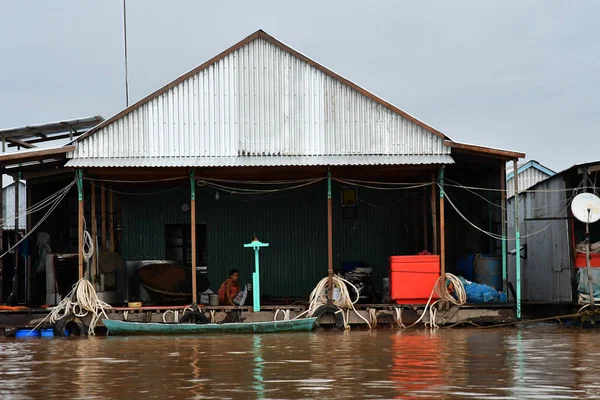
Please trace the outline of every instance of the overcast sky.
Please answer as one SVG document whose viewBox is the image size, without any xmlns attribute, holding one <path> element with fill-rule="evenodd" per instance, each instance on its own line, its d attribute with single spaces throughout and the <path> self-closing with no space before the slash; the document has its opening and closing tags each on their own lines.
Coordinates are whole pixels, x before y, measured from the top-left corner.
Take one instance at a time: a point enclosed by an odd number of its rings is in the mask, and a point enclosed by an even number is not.
<svg viewBox="0 0 600 400">
<path fill-rule="evenodd" d="M 535 159 L 557 171 L 576 163 L 600 159 L 600 72 L 600 1 L 392 1 L 189 1 L 127 0 L 130 101 L 134 102 L 255 31 L 261 29 L 459 141 L 527 152 L 527 159 Z M 0 129 L 99 114 L 107 118 L 125 107 L 123 54 L 122 1 L 48 0 L 30 1 L 1 1 L 0 10 Z"/>
</svg>

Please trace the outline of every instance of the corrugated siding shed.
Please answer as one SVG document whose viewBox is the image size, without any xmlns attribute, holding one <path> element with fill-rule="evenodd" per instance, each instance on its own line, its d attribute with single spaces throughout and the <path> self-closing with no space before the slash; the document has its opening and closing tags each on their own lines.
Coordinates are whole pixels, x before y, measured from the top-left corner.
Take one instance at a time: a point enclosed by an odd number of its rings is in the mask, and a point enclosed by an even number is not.
<svg viewBox="0 0 600 400">
<path fill-rule="evenodd" d="M 259 197 L 234 196 L 221 192 L 219 201 L 215 199 L 215 189 L 199 188 L 197 192 L 197 220 L 207 225 L 207 265 L 212 289 L 216 290 L 231 268 L 240 269 L 242 280 L 250 283 L 254 260 L 252 251 L 242 247 L 256 235 L 263 241 L 270 243 L 270 247 L 260 253 L 262 293 L 277 296 L 308 296 L 318 281 L 327 275 L 327 229 L 326 182 L 321 182 L 305 188 Z M 363 261 L 374 268 L 374 284 L 381 288 L 381 279 L 387 276 L 389 256 L 406 253 L 408 224 L 405 192 L 388 192 L 360 190 L 357 219 L 344 219 L 340 203 L 340 185 L 333 183 L 334 252 L 334 268 L 341 268 L 341 263 L 347 261 Z M 178 223 L 189 224 L 189 214 L 180 210 L 181 203 L 189 202 L 189 189 L 182 188 L 157 196 L 122 196 L 123 229 L 122 248 L 124 258 L 129 261 L 153 259 L 163 259 L 165 255 L 165 224 Z"/>
<path fill-rule="evenodd" d="M 522 245 L 526 244 L 526 259 L 521 259 L 522 285 L 522 301 L 527 302 L 568 303 L 572 301 L 571 265 L 568 220 L 560 220 L 524 221 L 529 218 L 560 217 L 567 217 L 569 204 L 565 191 L 558 191 L 566 188 L 562 176 L 556 176 L 536 186 L 536 190 L 549 190 L 553 192 L 542 192 L 519 194 L 519 215 L 521 236 L 523 237 L 539 231 L 550 225 L 548 229 L 534 235 L 521 240 Z M 515 209 L 515 197 L 508 201 L 508 233 L 511 238 L 515 237 L 514 213 Z M 515 257 L 509 255 L 508 262 L 508 269 L 509 279 L 515 286 Z M 515 248 L 515 241 L 510 241 L 508 247 L 510 251 Z"/>
<path fill-rule="evenodd" d="M 5 222 L 3 226 L 5 230 L 15 230 L 15 224 L 14 218 L 15 212 L 15 182 L 3 188 L 2 193 L 3 197 L 2 210 L 2 217 Z M 24 230 L 26 229 L 27 218 L 24 216 L 27 208 L 27 200 L 26 198 L 27 194 L 26 185 L 23 183 L 19 183 L 19 212 L 20 216 L 19 223 L 19 229 Z"/>
<path fill-rule="evenodd" d="M 69 166 L 85 167 L 100 166 L 207 166 L 385 164 L 451 163 L 450 148 L 443 145 L 443 139 L 280 48 L 261 38 L 257 38 L 208 67 L 79 142 Z"/>
<path fill-rule="evenodd" d="M 519 191 L 527 190 L 534 185 L 548 178 L 550 175 L 547 174 L 533 167 L 530 167 L 518 174 L 518 179 Z M 507 197 L 509 198 L 514 195 L 514 178 L 507 179 Z"/>
</svg>

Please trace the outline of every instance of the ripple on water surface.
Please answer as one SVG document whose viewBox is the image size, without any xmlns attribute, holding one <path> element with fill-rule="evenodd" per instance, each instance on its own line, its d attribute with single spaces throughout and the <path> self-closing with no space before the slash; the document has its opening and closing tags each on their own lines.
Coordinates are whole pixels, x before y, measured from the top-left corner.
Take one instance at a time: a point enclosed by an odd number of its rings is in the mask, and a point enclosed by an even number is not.
<svg viewBox="0 0 600 400">
<path fill-rule="evenodd" d="M 153 337 L 67 338 L 23 340 L 0 338 L 0 399 L 63 399 L 66 390 L 73 399 L 127 398 L 160 399 L 258 398 L 265 399 L 317 398 L 426 398 L 555 399 L 600 398 L 600 336 L 597 332 L 565 329 L 548 325 L 519 329 L 463 329 L 428 331 L 329 332 L 252 335 Z"/>
</svg>

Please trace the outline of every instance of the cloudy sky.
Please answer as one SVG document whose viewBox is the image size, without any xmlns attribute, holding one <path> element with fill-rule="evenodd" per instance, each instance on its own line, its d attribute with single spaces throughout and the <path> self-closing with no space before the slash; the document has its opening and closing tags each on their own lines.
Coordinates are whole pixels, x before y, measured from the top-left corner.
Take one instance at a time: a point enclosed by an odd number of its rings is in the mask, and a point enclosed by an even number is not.
<svg viewBox="0 0 600 400">
<path fill-rule="evenodd" d="M 259 28 L 449 135 L 454 140 L 520 151 L 558 171 L 578 162 L 600 159 L 600 23 L 600 1 L 480 1 L 243 1 L 127 0 L 130 99 L 132 103 L 250 34 Z M 0 5 L 0 127 L 5 128 L 99 114 L 107 118 L 125 107 L 121 0 L 48 0 L 30 1 L 3 1 Z"/>
</svg>

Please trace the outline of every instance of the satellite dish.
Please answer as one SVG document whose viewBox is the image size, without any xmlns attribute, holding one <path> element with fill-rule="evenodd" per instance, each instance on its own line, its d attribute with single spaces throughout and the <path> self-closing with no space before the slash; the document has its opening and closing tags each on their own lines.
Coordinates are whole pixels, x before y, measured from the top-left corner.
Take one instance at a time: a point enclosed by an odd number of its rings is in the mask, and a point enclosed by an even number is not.
<svg viewBox="0 0 600 400">
<path fill-rule="evenodd" d="M 571 204 L 571 209 L 575 218 L 584 223 L 594 223 L 600 220 L 600 198 L 592 193 L 579 193 L 573 200 Z"/>
</svg>

